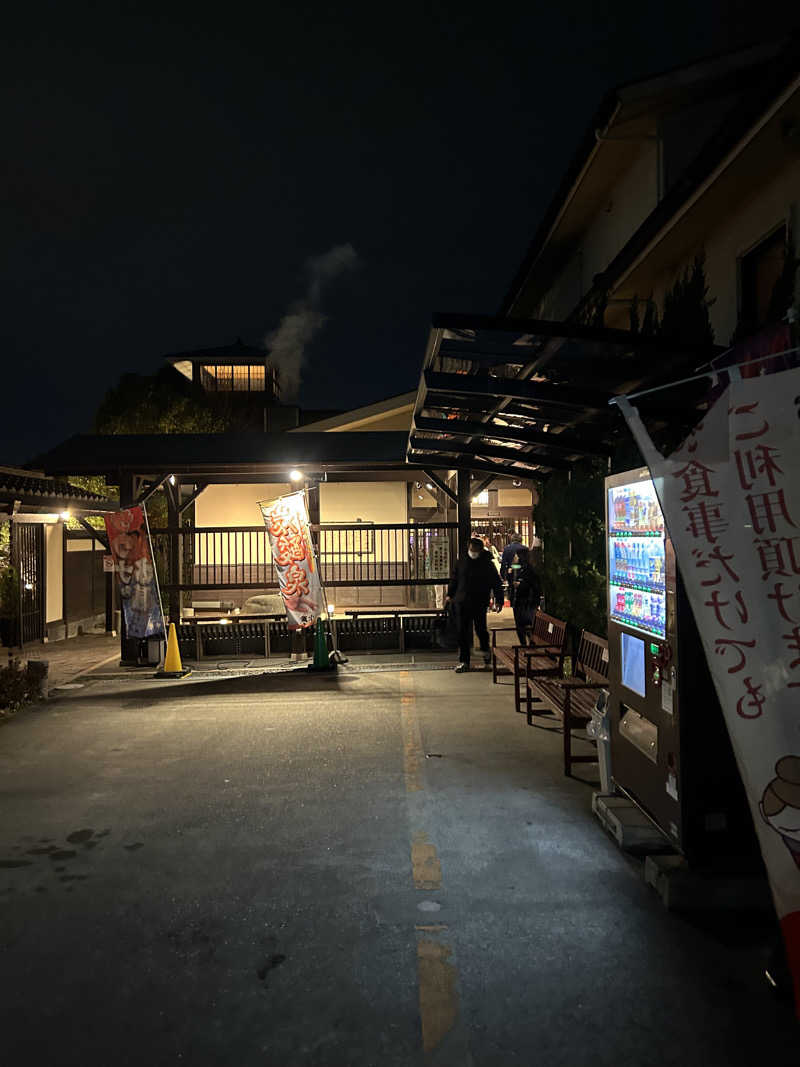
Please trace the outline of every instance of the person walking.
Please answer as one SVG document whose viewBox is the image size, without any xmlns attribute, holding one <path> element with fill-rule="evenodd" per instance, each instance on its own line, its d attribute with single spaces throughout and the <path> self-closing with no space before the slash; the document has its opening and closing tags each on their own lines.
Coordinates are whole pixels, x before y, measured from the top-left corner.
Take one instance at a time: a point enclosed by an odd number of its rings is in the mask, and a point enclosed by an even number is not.
<svg viewBox="0 0 800 1067">
<path fill-rule="evenodd" d="M 457 608 L 459 624 L 459 664 L 454 668 L 457 673 L 469 671 L 474 628 L 486 664 L 492 662 L 486 616 L 492 594 L 494 595 L 494 611 L 502 611 L 503 601 L 503 588 L 498 571 L 479 537 L 471 537 L 467 552 L 459 560 L 448 588 L 447 601 L 452 601 Z"/>
<path fill-rule="evenodd" d="M 485 548 L 492 557 L 495 566 L 499 572 L 501 569 L 501 557 L 499 552 L 495 545 L 491 541 L 489 535 L 483 535 L 482 540 Z"/>
<path fill-rule="evenodd" d="M 516 572 L 516 585 L 513 603 L 514 620 L 520 644 L 527 644 L 527 630 L 532 625 L 536 611 L 540 603 L 542 592 L 541 582 L 538 575 L 531 562 L 529 549 L 521 546 L 516 555 L 519 568 Z"/>
<path fill-rule="evenodd" d="M 520 549 L 527 548 L 519 540 L 511 539 L 502 552 L 500 574 L 502 580 L 507 582 L 509 603 L 513 606 L 514 600 L 514 586 L 516 573 L 516 566 L 515 559 Z"/>
</svg>

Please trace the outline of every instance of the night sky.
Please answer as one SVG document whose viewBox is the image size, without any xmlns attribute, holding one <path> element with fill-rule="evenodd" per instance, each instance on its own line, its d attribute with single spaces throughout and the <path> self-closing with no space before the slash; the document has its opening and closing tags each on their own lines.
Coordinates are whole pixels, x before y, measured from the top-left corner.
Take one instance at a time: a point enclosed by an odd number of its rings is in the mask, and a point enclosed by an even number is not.
<svg viewBox="0 0 800 1067">
<path fill-rule="evenodd" d="M 763 4 L 686 2 L 540 5 L 443 4 L 373 6 L 357 16 L 349 5 L 191 5 L 182 15 L 139 16 L 135 4 L 32 6 L 27 25 L 20 14 L 4 24 L 2 149 L 5 160 L 1 214 L 3 437 L 0 464 L 23 462 L 75 432 L 88 431 L 102 394 L 124 371 L 152 372 L 165 353 L 244 341 L 258 345 L 307 288 L 305 261 L 337 245 L 353 244 L 361 265 L 327 287 L 322 303 L 329 320 L 310 346 L 299 399 L 303 407 L 351 407 L 415 388 L 432 311 L 495 312 L 600 97 L 611 86 L 782 30 Z"/>
</svg>

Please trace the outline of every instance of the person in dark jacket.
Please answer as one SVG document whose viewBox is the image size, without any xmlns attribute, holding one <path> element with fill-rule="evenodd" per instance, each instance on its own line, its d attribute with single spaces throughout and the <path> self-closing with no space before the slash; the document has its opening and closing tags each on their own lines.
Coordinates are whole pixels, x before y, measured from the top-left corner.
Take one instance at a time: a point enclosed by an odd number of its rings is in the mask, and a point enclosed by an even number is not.
<svg viewBox="0 0 800 1067">
<path fill-rule="evenodd" d="M 527 644 L 527 628 L 532 625 L 535 613 L 539 606 L 542 592 L 540 579 L 530 560 L 529 550 L 523 546 L 516 553 L 519 568 L 516 572 L 515 586 L 513 604 L 514 619 L 520 644 Z"/>
<path fill-rule="evenodd" d="M 514 585 L 517 573 L 517 568 L 515 564 L 515 559 L 519 551 L 527 547 L 517 540 L 511 540 L 502 551 L 500 574 L 502 580 L 508 582 L 508 596 L 510 604 L 513 606 L 514 600 Z"/>
<path fill-rule="evenodd" d="M 474 628 L 479 640 L 485 663 L 491 662 L 486 616 L 492 593 L 494 597 L 495 611 L 503 610 L 503 588 L 498 571 L 490 554 L 486 551 L 480 538 L 474 537 L 469 542 L 468 551 L 459 560 L 448 588 L 447 599 L 455 604 L 458 612 L 460 660 L 454 671 L 461 673 L 469 670 Z"/>
</svg>

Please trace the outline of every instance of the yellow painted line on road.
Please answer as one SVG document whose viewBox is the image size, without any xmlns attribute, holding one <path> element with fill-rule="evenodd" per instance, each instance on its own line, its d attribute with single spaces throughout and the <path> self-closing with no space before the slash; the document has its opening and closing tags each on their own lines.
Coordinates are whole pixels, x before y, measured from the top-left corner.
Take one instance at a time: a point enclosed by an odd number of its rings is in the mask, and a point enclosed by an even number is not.
<svg viewBox="0 0 800 1067">
<path fill-rule="evenodd" d="M 452 949 L 444 942 L 425 935 L 417 940 L 417 961 L 423 1048 L 427 1054 L 439 1046 L 446 1035 L 452 1030 L 458 1016 L 458 997 L 456 985 L 457 973 L 451 961 Z"/>
<path fill-rule="evenodd" d="M 459 1015 L 458 974 L 453 958 L 453 951 L 448 941 L 448 925 L 443 923 L 415 924 L 420 1018 L 423 1048 L 426 1055 L 435 1051 L 456 1025 Z M 436 847 L 424 830 L 414 827 L 414 822 L 424 810 L 423 797 L 411 801 L 411 794 L 424 793 L 426 788 L 424 775 L 425 757 L 412 679 L 405 673 L 410 688 L 401 696 L 401 720 L 404 778 L 411 817 L 411 863 L 415 890 L 437 891 L 442 889 L 442 868 Z M 463 1045 L 465 1067 L 471 1062 L 465 1033 L 456 1034 L 458 1049 Z"/>
<path fill-rule="evenodd" d="M 411 846 L 412 871 L 415 888 L 421 890 L 437 890 L 441 888 L 442 882 L 442 871 L 436 847 L 430 842 L 426 833 L 422 831 L 418 831 L 413 834 Z"/>
<path fill-rule="evenodd" d="M 401 724 L 403 743 L 404 776 L 406 791 L 410 793 L 420 791 L 425 788 L 422 770 L 424 755 L 422 748 L 419 724 L 416 712 L 414 695 L 406 694 L 401 699 Z"/>
</svg>

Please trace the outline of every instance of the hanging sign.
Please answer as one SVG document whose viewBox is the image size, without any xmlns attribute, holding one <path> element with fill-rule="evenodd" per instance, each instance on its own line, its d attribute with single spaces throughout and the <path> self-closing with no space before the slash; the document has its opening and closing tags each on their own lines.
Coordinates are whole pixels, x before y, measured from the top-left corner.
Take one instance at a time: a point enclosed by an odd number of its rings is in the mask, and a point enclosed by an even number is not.
<svg viewBox="0 0 800 1067">
<path fill-rule="evenodd" d="M 286 610 L 289 630 L 311 627 L 323 611 L 324 598 L 310 532 L 304 494 L 299 492 L 272 501 L 259 503 L 267 530 L 280 590 Z"/>
<path fill-rule="evenodd" d="M 800 1013 L 800 702 L 800 368 L 733 381 L 681 447 L 666 459 L 656 450 L 638 414 L 627 400 L 617 401 L 651 471 L 743 779 L 788 951 Z"/>
<path fill-rule="evenodd" d="M 116 570 L 127 636 L 141 638 L 164 634 L 165 629 L 160 597 L 145 512 L 141 505 L 125 510 L 104 515 L 113 566 L 107 569 Z"/>
</svg>

